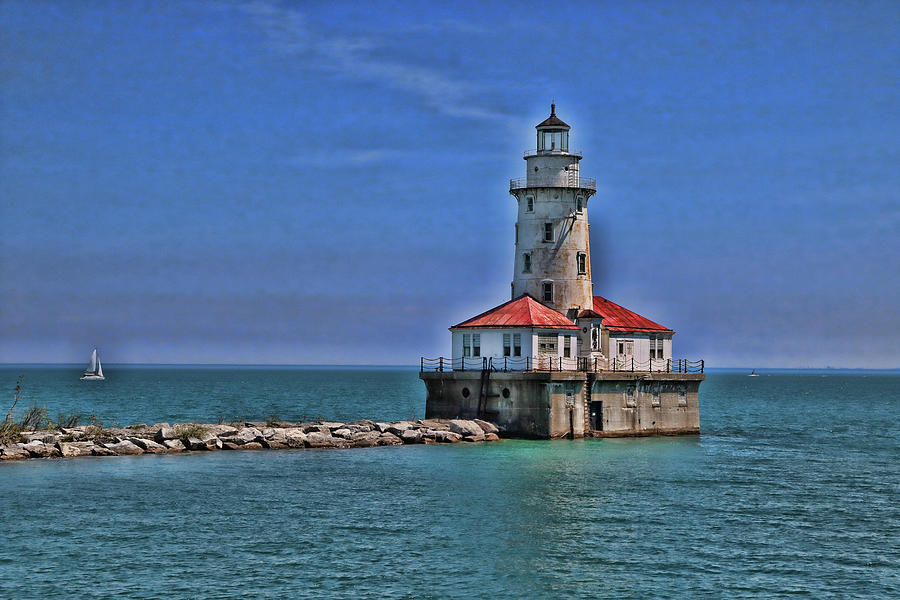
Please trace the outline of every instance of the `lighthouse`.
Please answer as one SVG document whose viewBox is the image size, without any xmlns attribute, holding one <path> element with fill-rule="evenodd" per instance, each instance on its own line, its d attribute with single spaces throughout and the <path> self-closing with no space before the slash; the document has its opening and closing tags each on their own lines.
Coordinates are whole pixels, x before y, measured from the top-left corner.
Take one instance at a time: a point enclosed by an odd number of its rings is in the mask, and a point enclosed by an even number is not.
<svg viewBox="0 0 900 600">
<path fill-rule="evenodd" d="M 570 127 L 556 115 L 555 104 L 551 104 L 551 115 L 536 126 L 537 140 L 535 149 L 525 151 L 526 175 L 510 181 L 510 193 L 518 204 L 512 298 L 528 294 L 574 321 L 580 312 L 593 308 L 588 215 L 588 201 L 596 191 L 595 179 L 581 177 L 579 166 L 582 153 L 569 147 Z"/>
<path fill-rule="evenodd" d="M 673 358 L 673 330 L 594 293 L 591 271 L 588 201 L 596 194 L 596 180 L 580 175 L 581 152 L 570 147 L 570 126 L 557 116 L 555 104 L 551 104 L 550 115 L 536 126 L 536 146 L 524 153 L 526 176 L 510 180 L 509 192 L 517 204 L 511 299 L 451 327 L 450 357 L 420 358 L 420 376 L 427 388 L 426 417 L 442 419 L 479 417 L 492 421 L 508 434 L 530 437 L 561 437 L 695 434 L 699 432 L 699 387 L 704 378 L 704 362 Z"/>
</svg>

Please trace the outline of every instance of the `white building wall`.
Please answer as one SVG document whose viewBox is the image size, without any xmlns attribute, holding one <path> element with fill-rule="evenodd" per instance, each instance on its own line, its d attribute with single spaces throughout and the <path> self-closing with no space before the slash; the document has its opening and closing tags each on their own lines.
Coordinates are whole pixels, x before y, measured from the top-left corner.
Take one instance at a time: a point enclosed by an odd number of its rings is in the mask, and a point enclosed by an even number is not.
<svg viewBox="0 0 900 600">
<path fill-rule="evenodd" d="M 493 358 L 493 365 L 497 368 L 503 368 L 505 358 L 509 359 L 505 362 L 509 369 L 517 370 L 525 368 L 524 357 L 531 357 L 530 365 L 534 365 L 534 360 L 538 355 L 538 345 L 539 335 L 554 335 L 558 341 L 554 358 L 563 358 L 563 368 L 575 369 L 580 349 L 578 332 L 573 330 L 514 329 L 508 328 L 480 329 L 457 329 L 451 330 L 452 357 L 456 364 L 463 356 L 463 335 L 480 335 L 480 356 L 466 357 L 466 368 L 478 368 L 482 357 Z M 514 356 L 514 334 L 520 334 L 522 340 L 521 357 Z M 510 334 L 511 352 L 510 357 L 504 357 L 503 334 Z M 565 336 L 570 336 L 571 342 L 569 359 L 564 357 Z M 558 360 L 553 363 L 555 368 L 560 364 Z"/>
<path fill-rule="evenodd" d="M 610 359 L 622 359 L 623 355 L 618 354 L 618 343 L 631 341 L 634 345 L 633 355 L 636 369 L 641 366 L 643 371 L 648 368 L 650 357 L 650 334 L 642 333 L 627 334 L 620 332 L 610 332 L 609 341 L 609 349 Z M 653 360 L 653 370 L 664 370 L 666 366 L 666 361 L 672 358 L 672 339 L 670 335 L 663 339 L 663 358 Z M 624 356 L 627 368 L 631 368 L 630 361 L 632 356 Z"/>
</svg>

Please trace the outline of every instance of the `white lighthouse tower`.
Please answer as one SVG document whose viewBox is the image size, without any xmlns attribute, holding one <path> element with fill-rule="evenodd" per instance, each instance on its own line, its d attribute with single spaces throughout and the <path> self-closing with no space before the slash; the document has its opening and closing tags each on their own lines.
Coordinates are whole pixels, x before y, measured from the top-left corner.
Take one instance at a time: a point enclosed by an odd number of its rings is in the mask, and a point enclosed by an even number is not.
<svg viewBox="0 0 900 600">
<path fill-rule="evenodd" d="M 579 164 L 582 152 L 569 148 L 570 127 L 555 115 L 555 104 L 551 104 L 551 115 L 537 126 L 537 148 L 525 152 L 526 176 L 510 181 L 510 194 L 516 198 L 518 207 L 512 298 L 528 294 L 574 321 L 582 310 L 591 310 L 593 306 L 587 206 L 589 198 L 597 191 L 594 179 L 580 177 Z"/>
</svg>

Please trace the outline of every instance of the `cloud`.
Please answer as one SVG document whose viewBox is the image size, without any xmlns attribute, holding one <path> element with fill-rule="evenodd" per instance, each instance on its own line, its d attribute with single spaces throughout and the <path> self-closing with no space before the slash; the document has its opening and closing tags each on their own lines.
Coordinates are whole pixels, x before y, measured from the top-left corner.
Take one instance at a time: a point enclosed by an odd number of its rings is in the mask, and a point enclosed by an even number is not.
<svg viewBox="0 0 900 600">
<path fill-rule="evenodd" d="M 454 117 L 509 121 L 509 116 L 496 111 L 480 99 L 492 95 L 486 85 L 452 76 L 438 68 L 410 64 L 397 57 L 385 58 L 375 54 L 388 49 L 390 37 L 325 37 L 315 32 L 302 12 L 270 2 L 256 1 L 240 6 L 265 34 L 271 47 L 281 53 L 308 57 L 310 66 L 364 81 L 373 82 L 416 95 L 427 105 L 442 114 Z M 439 22 L 436 26 L 450 28 L 458 32 L 478 33 L 479 29 L 460 22 Z"/>
</svg>

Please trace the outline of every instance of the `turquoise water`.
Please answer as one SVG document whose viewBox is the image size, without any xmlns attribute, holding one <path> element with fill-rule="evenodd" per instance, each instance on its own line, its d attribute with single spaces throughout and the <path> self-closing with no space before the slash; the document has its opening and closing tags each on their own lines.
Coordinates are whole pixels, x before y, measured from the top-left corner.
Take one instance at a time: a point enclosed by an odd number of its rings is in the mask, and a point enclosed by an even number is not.
<svg viewBox="0 0 900 600">
<path fill-rule="evenodd" d="M 900 439 L 895 426 L 900 399 L 900 374 L 764 373 L 762 377 L 712 372 L 701 388 L 702 435 L 694 437 L 391 447 L 337 451 L 284 451 L 26 461 L 0 464 L 0 598 L 469 598 L 621 597 L 626 598 L 749 597 L 900 598 Z M 401 418 L 423 413 L 423 387 L 411 369 L 110 369 L 108 382 L 94 388 L 71 384 L 72 373 L 58 369 L 5 369 L 0 373 L 12 386 L 17 372 L 26 373 L 26 400 L 68 411 L 73 409 L 126 423 L 279 415 L 285 419 L 320 413 L 331 418 Z"/>
</svg>

